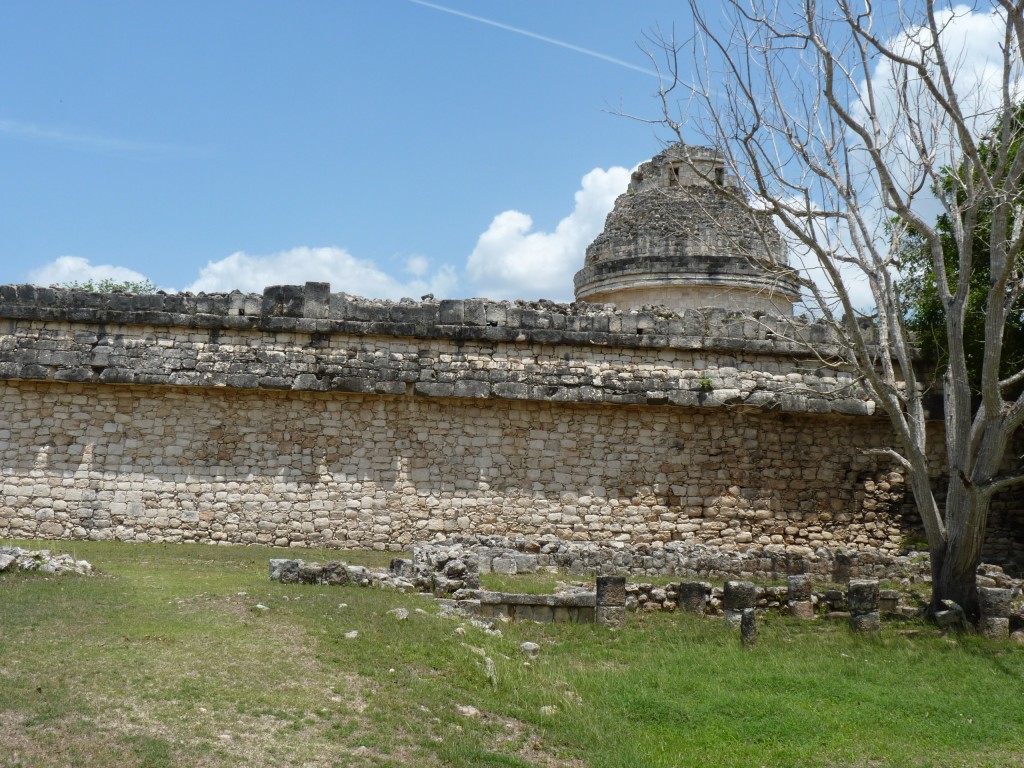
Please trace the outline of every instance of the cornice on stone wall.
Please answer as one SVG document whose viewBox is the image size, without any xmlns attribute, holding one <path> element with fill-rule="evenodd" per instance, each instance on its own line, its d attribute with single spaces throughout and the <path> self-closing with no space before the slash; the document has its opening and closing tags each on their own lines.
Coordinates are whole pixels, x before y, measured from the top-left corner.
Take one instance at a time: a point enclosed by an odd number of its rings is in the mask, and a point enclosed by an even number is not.
<svg viewBox="0 0 1024 768">
<path fill-rule="evenodd" d="M 674 314 L 666 310 L 620 311 L 607 305 L 488 301 L 484 299 L 375 301 L 333 292 L 325 282 L 299 286 L 270 286 L 261 294 L 114 294 L 24 285 L 0 287 L 0 351 L 0 378 L 147 385 L 225 387 L 597 403 L 749 408 L 795 412 L 872 415 L 876 407 L 841 361 L 841 351 L 827 326 L 799 319 L 737 314 L 715 309 Z"/>
<path fill-rule="evenodd" d="M 841 352 L 828 326 L 803 319 L 744 314 L 713 308 L 676 313 L 660 308 L 626 311 L 600 304 L 463 299 L 391 302 L 330 292 L 328 282 L 267 287 L 262 295 L 237 292 L 205 294 L 153 294 L 93 293 L 79 290 L 22 285 L 0 285 L 0 318 L 97 324 L 145 325 L 306 333 L 333 333 L 501 341 L 745 351 L 790 354 L 805 353 L 809 345 L 824 359 L 839 359 Z"/>
</svg>

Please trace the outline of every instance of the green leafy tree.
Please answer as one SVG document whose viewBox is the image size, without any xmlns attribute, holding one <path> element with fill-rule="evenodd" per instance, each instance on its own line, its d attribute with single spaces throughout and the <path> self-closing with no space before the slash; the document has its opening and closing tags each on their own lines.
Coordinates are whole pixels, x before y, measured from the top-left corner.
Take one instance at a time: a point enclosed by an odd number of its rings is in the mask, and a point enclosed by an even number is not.
<svg viewBox="0 0 1024 768">
<path fill-rule="evenodd" d="M 901 262 L 899 290 L 907 309 L 907 326 L 913 333 L 923 357 L 932 367 L 931 379 L 937 382 L 942 380 L 949 362 L 949 348 L 947 343 L 945 311 L 939 292 L 931 256 L 922 238 L 915 233 L 907 233 L 901 246 L 903 254 Z M 985 229 L 991 226 L 990 216 L 978 223 L 981 231 L 975 234 L 973 268 L 968 283 L 968 296 L 963 326 L 965 360 L 971 388 L 975 398 L 980 395 L 985 346 L 985 304 L 990 282 L 990 274 L 984 252 L 989 238 Z M 1000 377 L 1004 379 L 1024 367 L 1024 306 L 1019 299 L 1008 314 L 1004 335 Z M 942 214 L 936 222 L 936 230 L 940 233 L 947 281 L 955 283 L 959 276 L 959 262 L 952 228 L 948 215 Z M 1017 392 L 1024 386 L 1022 382 L 1015 387 Z"/>
<path fill-rule="evenodd" d="M 924 237 L 916 231 L 909 230 L 900 246 L 902 257 L 898 290 L 907 307 L 907 325 L 913 333 L 926 360 L 934 364 L 934 379 L 939 382 L 945 374 L 949 363 L 949 346 L 946 333 L 946 315 L 931 253 Z M 985 348 L 985 310 L 992 277 L 987 252 L 992 241 L 992 201 L 984 201 L 979 205 L 971 243 L 970 273 L 967 277 L 967 297 L 963 322 L 963 345 L 966 366 L 974 398 L 980 397 Z M 1014 291 L 1024 270 L 1021 254 L 1017 254 L 1016 279 L 1008 281 L 1006 296 L 1008 302 L 999 373 L 1003 379 L 1024 368 L 1024 299 Z M 978 144 L 978 158 L 991 172 L 1001 156 L 1012 163 L 1019 151 L 1024 120 L 1024 103 L 994 126 L 990 136 Z M 947 212 L 937 218 L 935 230 L 940 238 L 946 284 L 958 285 L 961 268 L 955 226 Z M 965 193 L 956 183 L 970 171 L 962 162 L 957 169 L 944 171 L 940 195 L 953 196 L 962 204 Z M 1008 152 L 1002 153 L 997 145 L 1003 136 L 1010 136 Z M 1010 231 L 1005 234 L 1010 241 L 1014 233 Z M 1003 122 L 1008 122 L 1008 131 L 1003 130 Z M 1019 393 L 1023 382 L 1014 389 Z"/>
</svg>

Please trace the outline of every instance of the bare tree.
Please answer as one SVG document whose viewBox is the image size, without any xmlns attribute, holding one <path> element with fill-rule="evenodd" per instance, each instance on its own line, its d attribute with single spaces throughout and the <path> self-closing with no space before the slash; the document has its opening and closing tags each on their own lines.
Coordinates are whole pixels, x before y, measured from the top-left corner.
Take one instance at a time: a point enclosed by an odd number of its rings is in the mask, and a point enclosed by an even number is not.
<svg viewBox="0 0 1024 768">
<path fill-rule="evenodd" d="M 1024 285 L 1024 152 L 1016 152 L 1023 130 L 1017 113 L 1024 56 L 1024 0 L 994 0 L 969 10 L 944 8 L 932 0 L 875 4 L 868 0 L 727 0 L 712 6 L 690 0 L 695 33 L 689 41 L 653 37 L 652 58 L 662 73 L 660 122 L 683 139 L 695 137 L 723 151 L 732 172 L 743 182 L 741 193 L 763 204 L 804 259 L 804 288 L 817 313 L 832 326 L 846 359 L 889 418 L 898 439 L 890 456 L 904 468 L 927 536 L 933 579 L 932 610 L 941 610 L 943 598 L 956 601 L 972 616 L 977 612 L 976 568 L 980 560 L 993 494 L 1024 481 L 1024 473 L 1001 473 L 1012 436 L 1024 420 L 1023 370 L 999 379 L 1004 329 L 1009 313 L 1020 310 Z M 942 385 L 949 480 L 942 505 L 930 478 L 924 393 L 898 287 L 900 242 L 911 231 L 921 238 L 930 254 L 945 315 L 949 363 Z M 988 285 L 980 400 L 972 396 L 964 349 L 964 324 L 971 274 L 976 270 L 974 240 L 986 236 Z M 966 14 L 997 31 L 999 39 L 985 77 L 969 70 L 962 39 L 953 34 Z M 935 220 L 941 211 L 951 220 L 959 264 L 948 270 Z M 855 293 L 867 285 L 874 305 L 865 313 Z M 979 218 L 991 216 L 991 227 L 979 227 Z M 976 87 L 964 89 L 969 75 Z"/>
</svg>

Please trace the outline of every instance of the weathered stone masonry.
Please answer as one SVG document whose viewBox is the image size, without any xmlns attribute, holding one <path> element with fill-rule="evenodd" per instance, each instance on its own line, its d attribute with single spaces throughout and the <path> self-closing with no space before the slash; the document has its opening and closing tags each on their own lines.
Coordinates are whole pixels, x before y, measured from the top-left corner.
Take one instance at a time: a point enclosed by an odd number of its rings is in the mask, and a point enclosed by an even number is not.
<svg viewBox="0 0 1024 768">
<path fill-rule="evenodd" d="M 0 286 L 0 536 L 358 546 L 397 549 L 440 534 L 550 534 L 572 540 L 689 541 L 729 547 L 797 552 L 825 545 L 895 550 L 901 545 L 902 479 L 887 462 L 863 452 L 889 443 L 888 428 L 846 373 L 825 368 L 782 334 L 782 321 L 693 310 L 680 316 L 621 312 L 594 306 L 463 301 L 384 303 L 331 294 L 325 284 L 270 288 L 264 294 L 117 296 L 22 286 Z M 831 351 L 823 330 L 810 324 L 803 331 L 826 357 Z"/>
</svg>

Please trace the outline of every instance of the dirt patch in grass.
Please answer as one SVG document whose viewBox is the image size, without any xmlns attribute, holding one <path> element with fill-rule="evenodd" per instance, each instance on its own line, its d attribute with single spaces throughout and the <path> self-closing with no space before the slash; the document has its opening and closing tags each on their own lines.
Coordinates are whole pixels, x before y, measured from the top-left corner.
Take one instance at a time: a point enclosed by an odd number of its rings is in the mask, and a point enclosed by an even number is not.
<svg viewBox="0 0 1024 768">
<path fill-rule="evenodd" d="M 106 768 L 117 765 L 135 765 L 156 768 L 187 765 L 196 768 L 220 768 L 233 765 L 260 768 L 333 765 L 376 766 L 433 765 L 432 761 L 401 747 L 387 752 L 365 746 L 331 742 L 328 734 L 332 718 L 298 722 L 269 715 L 258 716 L 205 713 L 171 719 L 164 713 L 137 702 L 125 702 L 96 720 L 73 715 L 38 726 L 13 713 L 0 713 L 0 744 L 4 744 L 0 764 L 7 768 L 55 768 L 73 765 L 77 768 Z"/>
<path fill-rule="evenodd" d="M 505 732 L 496 739 L 496 743 L 504 748 L 502 751 L 507 751 L 535 765 L 545 768 L 585 768 L 586 763 L 575 759 L 567 760 L 554 757 L 547 752 L 538 734 L 527 724 L 519 720 L 508 718 L 498 718 L 498 720 Z"/>
<path fill-rule="evenodd" d="M 254 715 L 230 711 L 211 710 L 205 707 L 188 708 L 155 706 L 144 702 L 124 702 L 96 722 L 97 727 L 106 731 L 165 740 L 171 745 L 179 764 L 204 768 L 236 764 L 261 768 L 285 765 L 303 765 L 324 760 L 346 764 L 355 748 L 325 739 L 324 734 L 335 720 L 350 721 L 354 716 L 347 712 L 330 713 L 322 717 L 309 712 L 283 712 Z M 356 716 L 355 731 L 363 729 L 367 724 Z"/>
<path fill-rule="evenodd" d="M 552 755 L 550 749 L 543 744 L 539 734 L 531 725 L 519 719 L 494 714 L 471 707 L 456 706 L 456 711 L 467 723 L 473 721 L 484 724 L 487 729 L 487 746 L 495 753 L 517 757 L 539 768 L 585 768 L 586 763 L 576 759 L 565 759 Z M 460 738 L 464 730 L 463 725 L 458 722 L 450 722 L 447 727 L 450 732 L 448 738 L 454 741 Z M 437 743 L 445 740 L 443 736 L 436 734 L 431 739 Z M 558 707 L 551 715 L 558 716 Z"/>
<path fill-rule="evenodd" d="M 97 729 L 86 719 L 64 719 L 38 724 L 25 714 L 0 711 L 0 744 L 4 745 L 0 763 L 6 768 L 44 768 L 73 765 L 77 768 L 92 768 L 134 762 L 131 743 L 116 734 Z"/>
<path fill-rule="evenodd" d="M 296 766 L 332 764 L 363 766 L 427 764 L 402 734 L 389 734 L 385 749 L 362 741 L 374 728 L 367 714 L 369 681 L 353 673 L 322 666 L 317 657 L 317 639 L 285 616 L 253 609 L 258 600 L 244 592 L 223 595 L 200 593 L 168 600 L 171 611 L 185 617 L 184 624 L 128 626 L 123 635 L 95 644 L 81 638 L 74 643 L 82 659 L 79 666 L 60 659 L 56 665 L 68 665 L 56 688 L 51 685 L 27 711 L 0 714 L 0 743 L 8 748 L 0 757 L 1 768 L 134 765 L 156 768 L 163 766 Z M 27 687 L 28 682 L 16 666 L 2 669 L 2 676 Z"/>
</svg>

